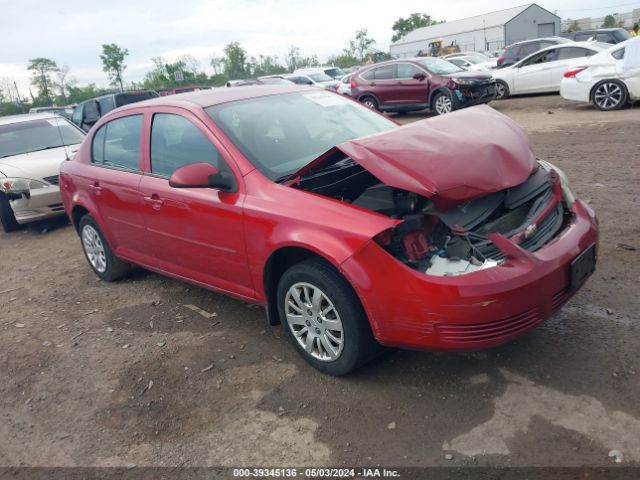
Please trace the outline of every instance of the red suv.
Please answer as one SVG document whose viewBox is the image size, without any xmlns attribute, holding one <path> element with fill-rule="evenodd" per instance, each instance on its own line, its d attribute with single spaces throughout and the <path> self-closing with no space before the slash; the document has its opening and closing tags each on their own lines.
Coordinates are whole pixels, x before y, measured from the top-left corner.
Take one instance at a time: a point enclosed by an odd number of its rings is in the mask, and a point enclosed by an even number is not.
<svg viewBox="0 0 640 480">
<path fill-rule="evenodd" d="M 61 165 L 60 185 L 64 206 L 78 232 L 87 261 L 98 276 L 108 282 L 124 275 L 132 264 L 265 306 L 271 323 L 281 323 L 295 348 L 310 364 L 324 372 L 340 376 L 364 363 L 383 345 L 431 349 L 478 349 L 500 344 L 521 335 L 545 320 L 575 293 L 596 268 L 597 221 L 589 205 L 573 197 L 566 176 L 551 164 L 536 160 L 524 131 L 505 115 L 483 106 L 400 126 L 388 118 L 336 93 L 306 87 L 265 85 L 202 91 L 133 104 L 110 112 L 95 125 L 73 159 Z"/>
<path fill-rule="evenodd" d="M 360 70 L 353 75 L 351 81 L 351 95 L 369 107 L 383 111 L 400 112 L 416 111 L 428 108 L 440 115 L 462 108 L 491 101 L 496 95 L 495 81 L 490 73 L 468 72 L 445 60 L 431 57 L 423 57 L 390 61 L 374 65 Z"/>
</svg>

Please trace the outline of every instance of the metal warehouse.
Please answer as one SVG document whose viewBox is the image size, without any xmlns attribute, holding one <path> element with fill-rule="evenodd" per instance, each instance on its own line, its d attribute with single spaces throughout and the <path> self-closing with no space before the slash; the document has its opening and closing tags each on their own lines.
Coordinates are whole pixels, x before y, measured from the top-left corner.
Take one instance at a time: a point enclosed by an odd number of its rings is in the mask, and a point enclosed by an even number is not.
<svg viewBox="0 0 640 480">
<path fill-rule="evenodd" d="M 476 16 L 447 22 L 414 30 L 390 46 L 390 52 L 393 57 L 407 57 L 416 56 L 419 52 L 428 53 L 430 43 L 442 40 L 442 46 L 457 45 L 461 51 L 483 51 L 500 49 L 515 42 L 534 38 L 554 36 L 560 33 L 561 18 L 536 4 L 528 4 L 520 6 Z"/>
</svg>

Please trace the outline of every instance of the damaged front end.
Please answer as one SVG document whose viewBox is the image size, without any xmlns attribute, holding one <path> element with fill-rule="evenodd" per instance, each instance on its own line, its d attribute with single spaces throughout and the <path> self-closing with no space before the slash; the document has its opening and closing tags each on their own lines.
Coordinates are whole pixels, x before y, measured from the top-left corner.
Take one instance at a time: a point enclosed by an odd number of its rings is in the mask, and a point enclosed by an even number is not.
<svg viewBox="0 0 640 480">
<path fill-rule="evenodd" d="M 521 184 L 461 203 L 454 208 L 440 209 L 432 199 L 382 183 L 369 172 L 346 156 L 325 168 L 302 175 L 295 186 L 400 220 L 396 226 L 377 235 L 374 240 L 394 257 L 408 266 L 428 275 L 441 276 L 461 275 L 502 265 L 507 257 L 494 242 L 496 235 L 504 237 L 524 250 L 535 252 L 554 239 L 572 217 L 570 209 L 573 199 L 563 174 L 545 162 L 540 162 L 531 175 Z"/>
</svg>

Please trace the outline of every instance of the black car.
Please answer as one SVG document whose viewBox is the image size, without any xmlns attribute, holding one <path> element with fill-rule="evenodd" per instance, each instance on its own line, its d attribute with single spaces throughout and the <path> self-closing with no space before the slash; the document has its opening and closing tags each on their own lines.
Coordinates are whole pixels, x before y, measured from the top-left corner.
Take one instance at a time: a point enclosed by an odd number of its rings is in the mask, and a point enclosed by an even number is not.
<svg viewBox="0 0 640 480">
<path fill-rule="evenodd" d="M 538 51 L 543 48 L 558 44 L 572 42 L 569 39 L 561 37 L 548 37 L 522 41 L 515 43 L 507 47 L 502 55 L 497 60 L 497 68 L 503 68 L 514 64 L 533 53 Z"/>
<path fill-rule="evenodd" d="M 606 28 L 602 29 L 582 30 L 581 31 L 561 33 L 561 37 L 567 38 L 574 41 L 588 41 L 592 39 L 598 42 L 605 43 L 616 44 L 625 41 L 631 37 L 628 31 L 623 28 Z"/>
<path fill-rule="evenodd" d="M 73 112 L 71 119 L 77 125 L 84 130 L 88 132 L 93 125 L 103 116 L 110 111 L 121 106 L 157 97 L 160 95 L 155 91 L 133 91 L 109 94 L 87 100 L 77 105 Z"/>
</svg>

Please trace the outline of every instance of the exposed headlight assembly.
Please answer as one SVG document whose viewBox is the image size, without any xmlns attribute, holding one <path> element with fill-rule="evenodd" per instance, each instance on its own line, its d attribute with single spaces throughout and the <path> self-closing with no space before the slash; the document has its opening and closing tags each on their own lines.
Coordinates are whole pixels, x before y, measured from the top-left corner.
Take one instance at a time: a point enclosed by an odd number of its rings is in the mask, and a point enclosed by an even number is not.
<svg viewBox="0 0 640 480">
<path fill-rule="evenodd" d="M 453 82 L 459 85 L 471 85 L 476 83 L 477 82 L 473 79 L 459 78 L 452 78 Z"/>
<path fill-rule="evenodd" d="M 558 167 L 549 162 L 542 160 L 538 160 L 539 165 L 546 171 L 554 170 L 559 176 L 562 188 L 564 201 L 569 209 L 575 201 L 575 197 L 573 193 L 570 188 L 569 181 L 567 175 Z"/>
</svg>

